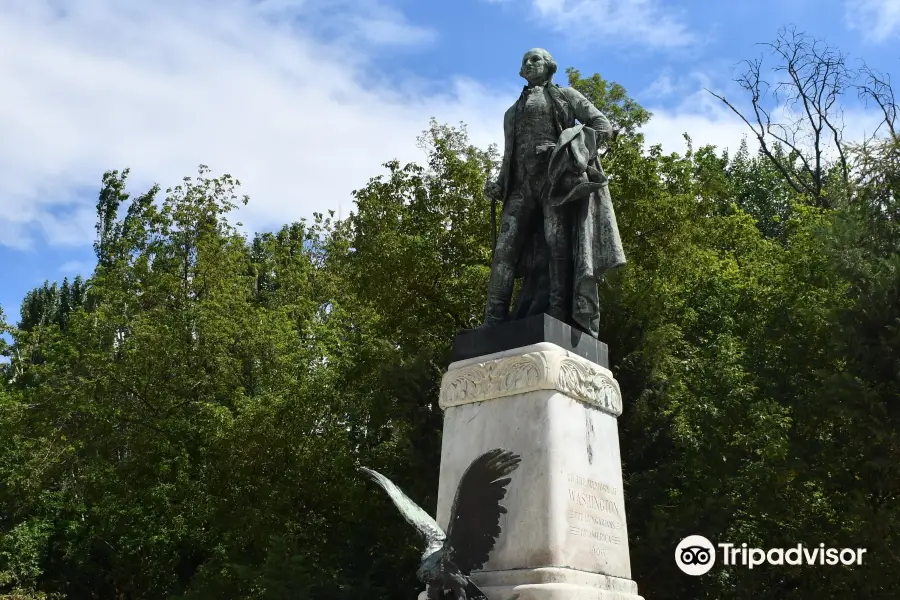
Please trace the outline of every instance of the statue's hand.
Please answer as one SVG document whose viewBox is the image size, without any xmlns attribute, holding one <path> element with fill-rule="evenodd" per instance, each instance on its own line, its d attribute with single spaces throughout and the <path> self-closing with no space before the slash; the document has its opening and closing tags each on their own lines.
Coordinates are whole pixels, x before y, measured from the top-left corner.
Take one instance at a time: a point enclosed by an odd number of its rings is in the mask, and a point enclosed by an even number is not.
<svg viewBox="0 0 900 600">
<path fill-rule="evenodd" d="M 484 195 L 488 198 L 492 199 L 499 200 L 502 193 L 502 189 L 498 181 L 488 179 L 490 180 L 486 180 L 484 188 Z"/>
</svg>

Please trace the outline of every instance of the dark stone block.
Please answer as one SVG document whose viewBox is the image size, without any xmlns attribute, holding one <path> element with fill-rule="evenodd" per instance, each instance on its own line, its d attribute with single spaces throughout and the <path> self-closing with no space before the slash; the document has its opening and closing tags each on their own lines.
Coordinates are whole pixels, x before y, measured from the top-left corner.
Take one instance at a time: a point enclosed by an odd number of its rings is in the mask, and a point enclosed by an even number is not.
<svg viewBox="0 0 900 600">
<path fill-rule="evenodd" d="M 541 314 L 482 329 L 464 330 L 455 337 L 452 352 L 452 361 L 459 361 L 544 342 L 553 343 L 596 364 L 609 368 L 608 349 L 606 344 L 587 334 L 546 314 Z"/>
</svg>

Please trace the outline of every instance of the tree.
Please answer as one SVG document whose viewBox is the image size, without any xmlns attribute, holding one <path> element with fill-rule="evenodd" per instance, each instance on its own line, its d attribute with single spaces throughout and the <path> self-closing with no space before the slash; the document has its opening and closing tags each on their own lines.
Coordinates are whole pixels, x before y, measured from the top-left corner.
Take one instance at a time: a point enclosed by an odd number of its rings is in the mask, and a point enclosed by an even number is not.
<svg viewBox="0 0 900 600">
<path fill-rule="evenodd" d="M 572 68 L 566 70 L 569 85 L 581 93 L 609 118 L 614 130 L 627 137 L 633 137 L 639 135 L 639 128 L 646 124 L 653 115 L 628 96 L 627 91 L 619 84 L 603 79 L 599 74 L 595 74 L 589 78 L 583 79 L 579 70 Z"/>
<path fill-rule="evenodd" d="M 12 336 L 0 386 L 0 590 L 81 598 L 383 599 L 415 596 L 418 542 L 392 508 L 356 476 L 360 463 L 386 473 L 426 509 L 435 507 L 442 419 L 436 400 L 454 334 L 481 321 L 490 260 L 489 204 L 482 195 L 484 179 L 496 165 L 496 151 L 473 148 L 463 128 L 432 123 L 420 140 L 422 164 L 389 163 L 355 195 L 356 211 L 342 222 L 324 214 L 246 239 L 229 223 L 230 211 L 243 200 L 236 179 L 201 173 L 164 192 L 157 185 L 139 196 L 127 193 L 127 171 L 105 173 L 98 203 L 97 268 L 89 279 L 45 285 L 26 296 L 18 328 L 0 324 Z M 851 177 L 826 179 L 823 197 L 848 199 L 829 208 L 812 206 L 769 157 L 741 149 L 734 157 L 687 142 L 683 154 L 645 147 L 639 128 L 650 116 L 616 84 L 569 70 L 570 82 L 610 114 L 623 131 L 604 158 L 629 263 L 601 285 L 601 332 L 627 405 L 620 422 L 633 575 L 647 598 L 746 598 L 897 597 L 894 551 L 899 528 L 897 357 L 900 350 L 900 286 L 896 220 L 897 162 L 888 136 L 881 145 L 846 149 Z M 684 578 L 667 557 L 678 540 L 691 533 L 767 547 L 796 545 L 869 546 L 871 562 L 859 570 L 770 569 L 718 570 L 702 578 Z"/>
<path fill-rule="evenodd" d="M 843 98 L 848 92 L 856 90 L 860 95 L 883 103 L 885 123 L 896 116 L 889 107 L 891 97 L 889 82 L 864 65 L 857 70 L 848 66 L 848 57 L 837 49 L 790 26 L 782 29 L 774 41 L 763 45 L 776 61 L 773 71 L 777 81 L 769 83 L 762 58 L 745 61 L 746 71 L 735 80 L 749 95 L 751 108 L 749 116 L 723 95 L 710 91 L 746 123 L 759 143 L 761 151 L 779 171 L 786 182 L 816 206 L 832 207 L 838 199 L 825 194 L 830 188 L 833 196 L 849 184 L 851 166 L 844 137 Z M 842 186 L 828 186 L 831 177 L 841 182 Z"/>
</svg>

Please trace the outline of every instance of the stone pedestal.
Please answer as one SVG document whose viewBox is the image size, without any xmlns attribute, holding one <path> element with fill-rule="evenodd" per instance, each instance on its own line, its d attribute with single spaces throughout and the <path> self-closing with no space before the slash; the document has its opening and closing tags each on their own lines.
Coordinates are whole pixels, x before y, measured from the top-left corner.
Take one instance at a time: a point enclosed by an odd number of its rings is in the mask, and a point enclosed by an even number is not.
<svg viewBox="0 0 900 600">
<path fill-rule="evenodd" d="M 583 600 L 640 600 L 631 573 L 622 484 L 617 417 L 623 411 L 620 390 L 609 369 L 583 357 L 586 352 L 555 343 L 542 342 L 453 362 L 441 382 L 440 405 L 445 411 L 437 516 L 437 523 L 446 529 L 457 484 L 465 468 L 484 451 L 501 447 L 522 455 L 521 466 L 513 474 L 504 503 L 508 511 L 501 519 L 501 534 L 487 564 L 471 578 L 494 600 L 505 600 L 517 592 L 520 600 L 578 599 Z"/>
</svg>

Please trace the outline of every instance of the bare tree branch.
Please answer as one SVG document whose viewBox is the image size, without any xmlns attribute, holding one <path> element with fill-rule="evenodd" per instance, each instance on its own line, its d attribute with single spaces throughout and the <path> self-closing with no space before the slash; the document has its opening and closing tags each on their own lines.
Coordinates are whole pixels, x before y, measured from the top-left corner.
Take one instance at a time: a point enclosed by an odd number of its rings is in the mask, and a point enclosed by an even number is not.
<svg viewBox="0 0 900 600">
<path fill-rule="evenodd" d="M 844 135 L 845 125 L 841 98 L 854 87 L 860 73 L 849 68 L 846 55 L 822 41 L 812 38 L 791 26 L 781 30 L 773 42 L 760 44 L 775 62 L 771 70 L 775 80 L 770 83 L 764 75 L 762 58 L 743 62 L 746 70 L 734 80 L 748 93 L 755 123 L 722 95 L 710 92 L 743 120 L 750 127 L 760 144 L 762 153 L 779 171 L 796 192 L 809 196 L 816 205 L 827 207 L 833 203 L 826 193 L 829 177 L 837 173 L 845 185 L 850 182 L 851 172 Z M 894 100 L 882 87 L 883 79 L 871 73 L 866 90 L 856 89 L 879 104 L 888 121 L 896 123 L 896 113 L 889 112 Z"/>
<path fill-rule="evenodd" d="M 740 111 L 723 96 L 717 94 L 708 89 L 705 90 L 720 100 L 748 125 L 759 142 L 763 153 L 776 167 L 789 184 L 796 192 L 801 194 L 810 192 L 805 185 L 800 181 L 795 179 L 792 174 L 779 159 L 774 156 L 766 141 L 767 125 L 764 125 L 760 112 L 764 113 L 755 102 L 754 107 L 756 113 L 756 117 L 760 128 L 759 132 Z M 768 124 L 768 114 L 766 114 L 766 120 Z"/>
<path fill-rule="evenodd" d="M 900 135 L 898 119 L 898 108 L 889 75 L 878 73 L 864 64 L 860 71 L 861 82 L 855 85 L 859 96 L 866 104 L 874 103 L 882 113 L 883 119 L 871 136 L 874 139 L 881 127 L 887 127 L 890 138 L 896 140 Z"/>
</svg>

